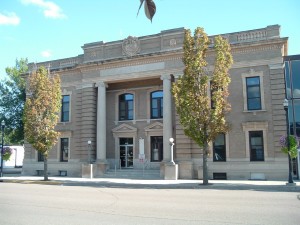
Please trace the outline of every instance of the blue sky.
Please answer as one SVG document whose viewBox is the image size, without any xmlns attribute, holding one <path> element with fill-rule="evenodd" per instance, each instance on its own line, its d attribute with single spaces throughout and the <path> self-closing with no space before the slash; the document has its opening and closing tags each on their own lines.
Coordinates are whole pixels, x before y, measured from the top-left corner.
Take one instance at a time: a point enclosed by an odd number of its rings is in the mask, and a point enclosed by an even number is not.
<svg viewBox="0 0 300 225">
<path fill-rule="evenodd" d="M 137 17 L 137 12 L 140 1 L 136 0 L 0 0 L 0 80 L 6 75 L 5 68 L 14 66 L 17 58 L 28 58 L 29 62 L 39 62 L 76 56 L 83 53 L 81 47 L 86 43 L 101 41 L 108 42 L 123 39 L 129 36 L 143 36 L 158 33 L 162 30 L 184 27 L 193 30 L 198 26 L 203 27 L 208 35 L 213 35 L 260 28 L 276 24 L 281 25 L 281 37 L 289 37 L 288 55 L 300 54 L 300 0 L 216 0 L 212 1 L 196 0 L 155 0 L 157 10 L 152 23 L 147 19 L 142 8 Z"/>
</svg>

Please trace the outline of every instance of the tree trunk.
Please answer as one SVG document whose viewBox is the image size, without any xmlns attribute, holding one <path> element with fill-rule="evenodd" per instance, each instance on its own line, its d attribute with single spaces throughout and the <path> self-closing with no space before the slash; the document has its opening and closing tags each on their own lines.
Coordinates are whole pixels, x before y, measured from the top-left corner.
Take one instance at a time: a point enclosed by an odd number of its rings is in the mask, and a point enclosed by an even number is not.
<svg viewBox="0 0 300 225">
<path fill-rule="evenodd" d="M 47 159 L 48 161 L 48 156 L 46 155 L 44 155 L 44 181 L 48 181 L 48 162 Z"/>
<path fill-rule="evenodd" d="M 207 141 L 205 141 L 203 151 L 203 183 L 204 185 L 208 185 L 208 167 L 207 163 L 208 153 L 208 145 Z"/>
</svg>

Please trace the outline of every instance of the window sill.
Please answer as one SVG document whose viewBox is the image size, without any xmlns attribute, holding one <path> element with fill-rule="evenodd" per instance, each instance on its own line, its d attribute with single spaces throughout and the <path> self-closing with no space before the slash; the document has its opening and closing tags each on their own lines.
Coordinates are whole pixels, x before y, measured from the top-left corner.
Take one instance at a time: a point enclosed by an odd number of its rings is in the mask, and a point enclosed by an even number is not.
<svg viewBox="0 0 300 225">
<path fill-rule="evenodd" d="M 58 122 L 58 125 L 66 125 L 71 123 L 71 121 L 67 121 L 69 122 Z"/>
<path fill-rule="evenodd" d="M 122 120 L 114 121 L 115 125 L 118 125 L 120 123 L 129 123 L 136 124 L 138 122 L 147 122 L 149 125 L 151 121 L 161 121 L 164 119 L 162 118 L 158 119 L 145 119 L 129 120 Z"/>
<path fill-rule="evenodd" d="M 247 113 L 253 113 L 255 115 L 257 114 L 255 113 L 266 112 L 268 111 L 264 109 L 260 110 L 245 110 L 242 112 Z"/>
</svg>

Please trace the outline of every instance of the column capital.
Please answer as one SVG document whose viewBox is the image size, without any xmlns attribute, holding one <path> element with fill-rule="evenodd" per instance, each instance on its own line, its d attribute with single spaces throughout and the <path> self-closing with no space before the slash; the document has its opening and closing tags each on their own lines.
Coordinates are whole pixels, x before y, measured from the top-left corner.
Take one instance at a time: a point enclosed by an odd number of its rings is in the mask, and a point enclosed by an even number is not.
<svg viewBox="0 0 300 225">
<path fill-rule="evenodd" d="M 166 75 L 161 75 L 161 78 L 159 79 L 164 80 L 171 80 L 171 75 L 169 74 L 164 74 Z"/>
<path fill-rule="evenodd" d="M 177 80 L 181 77 L 184 75 L 182 74 L 178 74 L 180 73 L 176 74 L 173 74 L 173 75 L 176 81 Z"/>
<path fill-rule="evenodd" d="M 100 82 L 96 82 L 95 87 L 102 87 L 107 88 L 108 87 L 107 83 L 103 81 L 98 81 Z"/>
</svg>

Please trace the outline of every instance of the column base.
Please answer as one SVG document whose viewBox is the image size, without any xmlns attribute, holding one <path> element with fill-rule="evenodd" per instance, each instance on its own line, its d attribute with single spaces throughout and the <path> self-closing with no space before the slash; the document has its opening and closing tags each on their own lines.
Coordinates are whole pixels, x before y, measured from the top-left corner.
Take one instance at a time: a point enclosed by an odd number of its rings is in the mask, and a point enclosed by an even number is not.
<svg viewBox="0 0 300 225">
<path fill-rule="evenodd" d="M 109 166 L 108 162 L 104 161 L 97 161 L 95 164 L 95 176 L 103 176 L 109 168 Z"/>
<path fill-rule="evenodd" d="M 85 163 L 87 164 L 82 164 L 82 178 L 88 178 L 92 179 L 94 177 L 95 173 L 95 165 L 93 164 L 89 164 Z"/>
<path fill-rule="evenodd" d="M 178 178 L 178 164 L 168 163 L 165 164 L 164 179 L 167 180 L 177 180 Z"/>
</svg>

